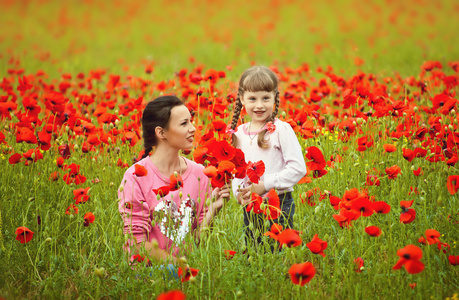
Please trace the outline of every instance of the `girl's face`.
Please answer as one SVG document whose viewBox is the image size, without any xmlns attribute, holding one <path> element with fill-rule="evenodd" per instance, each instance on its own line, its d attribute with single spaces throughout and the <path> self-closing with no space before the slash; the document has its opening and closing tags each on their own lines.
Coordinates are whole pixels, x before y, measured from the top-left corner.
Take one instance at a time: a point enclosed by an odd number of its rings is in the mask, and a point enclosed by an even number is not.
<svg viewBox="0 0 459 300">
<path fill-rule="evenodd" d="M 191 115 L 188 109 L 185 105 L 180 105 L 172 108 L 169 123 L 168 128 L 164 130 L 164 136 L 170 146 L 179 149 L 190 149 L 193 145 L 195 131 L 195 127 L 191 122 Z"/>
<path fill-rule="evenodd" d="M 242 103 L 248 115 L 251 117 L 253 126 L 263 126 L 266 122 L 268 118 L 272 115 L 274 107 L 275 100 L 275 96 L 274 92 L 266 92 L 264 91 L 252 92 L 247 91 L 243 93 Z"/>
</svg>

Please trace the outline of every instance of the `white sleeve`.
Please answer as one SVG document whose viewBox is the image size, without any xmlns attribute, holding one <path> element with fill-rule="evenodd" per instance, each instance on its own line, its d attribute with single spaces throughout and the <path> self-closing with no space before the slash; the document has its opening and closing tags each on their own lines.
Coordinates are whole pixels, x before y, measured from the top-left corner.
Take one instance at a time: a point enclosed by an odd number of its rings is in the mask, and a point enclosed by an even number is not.
<svg viewBox="0 0 459 300">
<path fill-rule="evenodd" d="M 279 135 L 279 142 L 282 154 L 285 164 L 285 168 L 280 172 L 273 174 L 268 174 L 264 176 L 264 181 L 265 189 L 268 191 L 273 188 L 281 190 L 291 188 L 298 183 L 301 178 L 305 176 L 307 170 L 304 159 L 302 150 L 294 131 L 288 123 L 281 124 Z"/>
</svg>

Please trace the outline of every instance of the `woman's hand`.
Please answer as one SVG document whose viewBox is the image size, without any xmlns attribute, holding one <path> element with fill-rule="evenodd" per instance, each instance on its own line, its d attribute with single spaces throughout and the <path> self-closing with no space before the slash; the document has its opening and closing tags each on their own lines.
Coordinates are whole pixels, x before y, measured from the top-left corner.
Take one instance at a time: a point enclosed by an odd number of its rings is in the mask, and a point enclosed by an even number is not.
<svg viewBox="0 0 459 300">
<path fill-rule="evenodd" d="M 219 188 L 215 188 L 213 192 L 213 197 L 215 200 L 216 208 L 221 208 L 222 205 L 223 207 L 224 202 L 228 201 L 228 200 L 230 196 L 230 184 L 232 183 L 226 183 L 223 187 Z"/>
</svg>

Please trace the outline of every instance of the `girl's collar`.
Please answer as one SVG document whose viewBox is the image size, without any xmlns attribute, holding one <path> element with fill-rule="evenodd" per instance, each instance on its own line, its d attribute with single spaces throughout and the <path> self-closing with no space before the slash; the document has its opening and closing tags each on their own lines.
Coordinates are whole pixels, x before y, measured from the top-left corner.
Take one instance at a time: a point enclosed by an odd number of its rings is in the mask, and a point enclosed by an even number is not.
<svg viewBox="0 0 459 300">
<path fill-rule="evenodd" d="M 251 132 L 248 131 L 248 127 L 250 122 L 246 123 L 242 127 L 244 134 L 248 135 L 252 135 L 257 134 L 265 129 L 267 129 L 267 123 L 261 128 L 259 130 Z M 274 124 L 278 119 L 276 117 L 272 123 Z"/>
</svg>

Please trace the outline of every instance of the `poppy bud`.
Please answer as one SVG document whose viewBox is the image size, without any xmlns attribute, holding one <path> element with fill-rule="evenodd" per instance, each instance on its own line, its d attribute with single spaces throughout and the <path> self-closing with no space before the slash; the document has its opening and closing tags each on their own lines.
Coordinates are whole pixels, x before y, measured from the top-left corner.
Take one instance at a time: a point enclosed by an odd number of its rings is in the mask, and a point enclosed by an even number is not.
<svg viewBox="0 0 459 300">
<path fill-rule="evenodd" d="M 318 206 L 316 206 L 315 209 L 315 214 L 317 214 L 320 210 L 321 209 L 320 205 Z"/>
<path fill-rule="evenodd" d="M 120 121 L 118 119 L 116 120 L 115 121 L 115 125 L 118 125 Z M 118 110 L 115 110 L 115 114 L 118 114 Z"/>
<path fill-rule="evenodd" d="M 112 182 L 110 182 L 109 185 L 111 187 L 115 184 Z"/>
<path fill-rule="evenodd" d="M 437 200 L 437 205 L 440 206 L 442 205 L 442 199 L 443 201 L 442 196 L 439 196 Z"/>
<path fill-rule="evenodd" d="M 451 124 L 449 126 L 448 124 L 448 129 L 451 130 L 455 129 L 454 128 Z"/>
<path fill-rule="evenodd" d="M 151 243 L 153 248 L 156 249 L 160 248 L 159 247 L 159 245 L 157 241 L 155 240 L 154 239 Z"/>
<path fill-rule="evenodd" d="M 416 106 L 413 108 L 414 112 L 417 112 L 418 111 L 418 107 Z"/>
<path fill-rule="evenodd" d="M 100 277 L 98 278 L 103 278 L 105 275 L 105 268 L 103 267 L 99 268 L 95 268 L 94 272 L 96 276 Z"/>
<path fill-rule="evenodd" d="M 179 193 L 179 198 L 182 198 L 183 194 L 181 190 Z"/>
<path fill-rule="evenodd" d="M 195 276 L 191 276 L 189 279 L 190 284 L 191 283 L 195 283 L 196 281 L 196 277 Z"/>
<path fill-rule="evenodd" d="M 49 237 L 44 241 L 47 242 L 51 242 L 52 240 L 53 239 Z"/>
<path fill-rule="evenodd" d="M 239 297 L 243 295 L 243 292 L 240 290 L 239 289 L 236 293 L 236 297 Z"/>
<path fill-rule="evenodd" d="M 284 119 L 286 116 L 286 112 L 284 111 L 282 111 L 281 115 Z"/>
<path fill-rule="evenodd" d="M 415 170 L 415 166 L 413 164 L 411 167 L 412 172 L 413 171 Z"/>
<path fill-rule="evenodd" d="M 78 150 L 79 148 L 78 144 L 75 144 L 74 146 L 74 150 Z"/>
<path fill-rule="evenodd" d="M 159 201 L 161 197 L 160 196 L 158 193 L 156 197 L 158 201 Z"/>
<path fill-rule="evenodd" d="M 262 210 L 265 210 L 266 208 L 265 202 L 264 204 L 263 202 L 260 206 L 261 211 Z"/>
<path fill-rule="evenodd" d="M 119 191 L 122 192 L 124 191 L 124 185 L 121 184 L 119 187 Z"/>
</svg>

